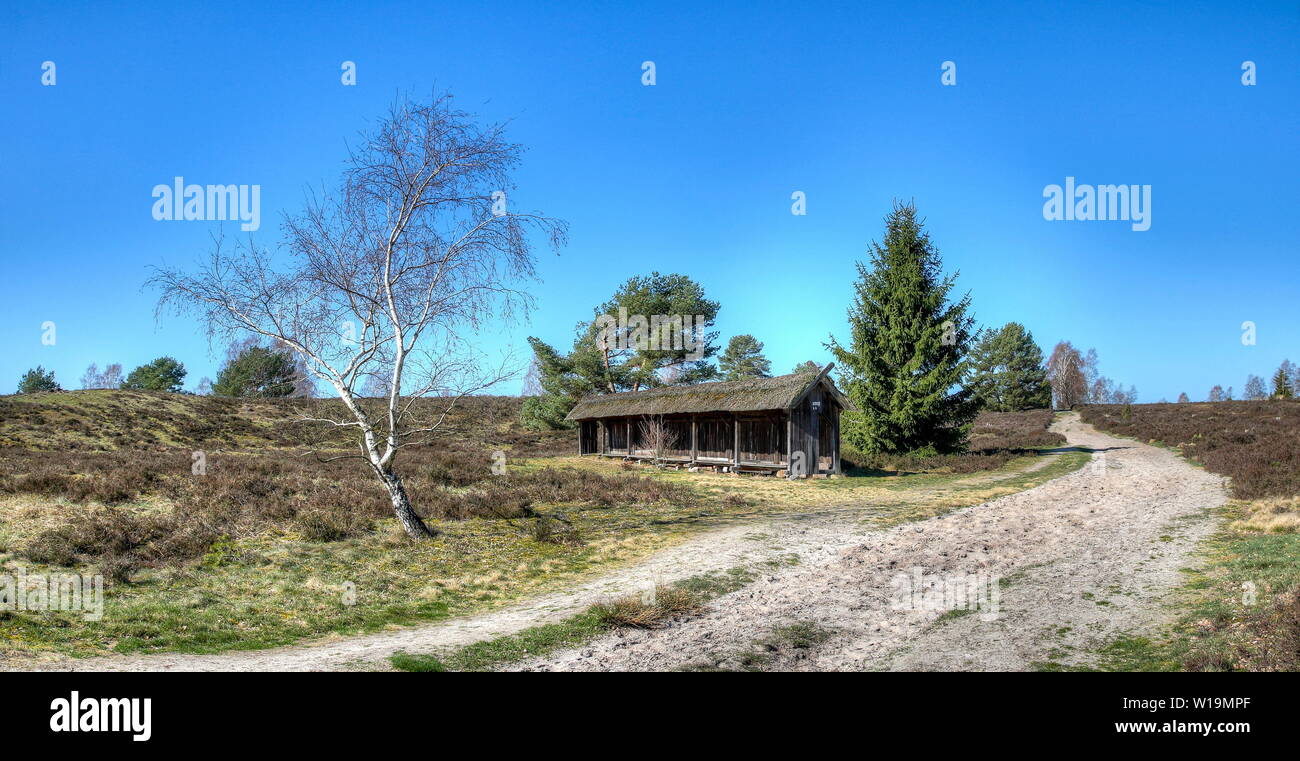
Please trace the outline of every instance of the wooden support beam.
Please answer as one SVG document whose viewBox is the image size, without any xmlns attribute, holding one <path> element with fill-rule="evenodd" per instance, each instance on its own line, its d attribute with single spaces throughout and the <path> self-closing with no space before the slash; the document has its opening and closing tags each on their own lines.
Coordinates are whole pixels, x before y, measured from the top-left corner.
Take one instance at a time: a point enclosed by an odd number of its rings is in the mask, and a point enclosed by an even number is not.
<svg viewBox="0 0 1300 761">
<path fill-rule="evenodd" d="M 793 443 L 793 415 L 791 411 L 785 411 L 785 418 L 786 431 L 785 460 L 787 468 L 793 463 L 792 457 Z"/>
<path fill-rule="evenodd" d="M 740 463 L 740 445 L 739 416 L 733 412 L 733 432 L 734 444 L 732 462 L 738 467 Z"/>
<path fill-rule="evenodd" d="M 820 471 L 820 423 L 821 413 L 820 409 L 821 395 L 819 394 L 809 402 L 810 426 L 811 430 L 809 438 L 810 452 L 808 471 L 810 476 Z M 818 402 L 817 408 L 813 407 L 813 402 Z"/>
<path fill-rule="evenodd" d="M 697 416 L 693 414 L 690 417 L 691 441 L 691 460 L 693 464 L 698 457 Z"/>
<path fill-rule="evenodd" d="M 841 474 L 840 431 L 840 411 L 837 406 L 834 411 L 833 448 L 834 455 L 833 466 L 833 472 L 837 475 Z"/>
</svg>

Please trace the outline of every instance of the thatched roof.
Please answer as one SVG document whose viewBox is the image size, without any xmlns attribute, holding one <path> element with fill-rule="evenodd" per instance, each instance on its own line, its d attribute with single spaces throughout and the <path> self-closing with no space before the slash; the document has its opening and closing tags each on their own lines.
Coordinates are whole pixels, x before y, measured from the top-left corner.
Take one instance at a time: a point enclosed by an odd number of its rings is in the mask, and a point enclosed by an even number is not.
<svg viewBox="0 0 1300 761">
<path fill-rule="evenodd" d="M 792 408 L 801 401 L 813 384 L 820 381 L 845 409 L 853 409 L 852 404 L 836 389 L 824 370 L 820 372 L 803 372 L 769 378 L 665 387 L 642 391 L 586 396 L 566 415 L 567 420 L 593 419 L 606 417 L 719 412 L 746 412 Z"/>
</svg>

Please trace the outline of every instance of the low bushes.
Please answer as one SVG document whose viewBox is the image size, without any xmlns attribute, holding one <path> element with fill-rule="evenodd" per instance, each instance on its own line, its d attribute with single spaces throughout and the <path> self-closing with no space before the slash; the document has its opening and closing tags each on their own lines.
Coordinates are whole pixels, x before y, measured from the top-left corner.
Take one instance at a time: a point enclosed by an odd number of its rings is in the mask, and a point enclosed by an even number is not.
<svg viewBox="0 0 1300 761">
<path fill-rule="evenodd" d="M 393 517 L 388 494 L 369 471 L 354 459 L 326 463 L 287 455 L 232 456 L 210 460 L 207 475 L 192 475 L 187 458 L 147 458 L 131 463 L 123 453 L 105 453 L 94 456 L 46 457 L 28 464 L 35 472 L 2 474 L 4 491 L 63 496 L 90 505 L 62 525 L 38 535 L 23 552 L 32 561 L 62 565 L 88 563 L 106 569 L 105 575 L 121 581 L 136 569 L 192 560 L 208 554 L 217 540 L 237 540 L 273 527 L 298 533 L 306 540 L 320 542 L 340 541 L 372 532 L 377 520 Z M 409 456 L 400 469 L 413 503 L 423 518 L 440 520 L 517 519 L 529 521 L 520 528 L 539 542 L 578 544 L 577 534 L 561 518 L 535 511 L 533 505 L 575 503 L 601 507 L 669 501 L 684 505 L 694 498 L 687 487 L 645 477 L 600 475 L 589 471 L 551 468 L 496 477 L 488 475 L 488 456 L 428 452 Z M 159 495 L 171 503 L 170 509 L 112 506 L 145 495 Z M 481 472 L 484 476 L 465 488 L 448 487 Z M 450 478 L 426 475 L 440 467 L 461 475 Z M 68 474 L 66 468 L 86 466 L 90 473 Z M 20 470 L 22 466 L 7 461 L 5 468 Z"/>
<path fill-rule="evenodd" d="M 1083 420 L 1109 432 L 1176 447 L 1210 471 L 1232 477 L 1232 495 L 1243 500 L 1300 495 L 1300 402 L 1287 401 L 1241 401 L 1230 402 L 1133 405 L 1099 405 L 1084 407 L 1082 415 Z"/>
</svg>

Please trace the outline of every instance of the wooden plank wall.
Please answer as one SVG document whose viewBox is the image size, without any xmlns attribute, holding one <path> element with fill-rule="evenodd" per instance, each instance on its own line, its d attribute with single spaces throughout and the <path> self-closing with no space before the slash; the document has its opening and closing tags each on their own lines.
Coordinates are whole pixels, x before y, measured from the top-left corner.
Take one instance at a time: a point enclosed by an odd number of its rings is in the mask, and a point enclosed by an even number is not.
<svg viewBox="0 0 1300 761">
<path fill-rule="evenodd" d="M 760 416 L 746 416 L 738 418 L 741 463 L 782 464 L 786 462 L 786 434 L 785 415 L 780 413 L 773 413 Z"/>
<path fill-rule="evenodd" d="M 698 417 L 697 422 L 698 449 L 697 458 L 710 459 L 731 460 L 734 443 L 733 421 L 727 418 L 715 417 Z"/>
</svg>

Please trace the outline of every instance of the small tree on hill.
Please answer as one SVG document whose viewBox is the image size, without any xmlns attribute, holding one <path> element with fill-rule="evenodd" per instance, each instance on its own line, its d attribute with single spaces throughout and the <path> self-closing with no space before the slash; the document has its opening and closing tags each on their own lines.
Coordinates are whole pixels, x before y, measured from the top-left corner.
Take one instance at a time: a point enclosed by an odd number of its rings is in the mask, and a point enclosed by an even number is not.
<svg viewBox="0 0 1300 761">
<path fill-rule="evenodd" d="M 287 397 L 294 393 L 296 372 L 295 362 L 291 352 L 279 352 L 255 345 L 244 349 L 221 369 L 216 382 L 212 387 L 212 393 L 218 396 L 268 398 Z"/>
<path fill-rule="evenodd" d="M 35 368 L 27 371 L 20 379 L 17 390 L 18 394 L 60 391 L 61 389 L 55 378 L 54 371 L 45 371 L 43 367 L 39 365 Z"/>
<path fill-rule="evenodd" d="M 1207 396 L 1207 401 L 1212 402 L 1219 402 L 1224 401 L 1224 388 L 1220 385 L 1214 385 Z"/>
<path fill-rule="evenodd" d="M 763 378 L 770 377 L 771 366 L 769 361 L 763 354 L 763 344 L 752 335 L 742 334 L 731 338 L 726 349 L 719 357 L 719 368 L 722 374 L 723 380 L 731 381 L 752 378 Z"/>
<path fill-rule="evenodd" d="M 121 385 L 121 389 L 140 390 L 148 390 L 177 392 L 181 390 L 187 372 L 183 365 L 174 358 L 163 356 L 133 370 Z"/>
<path fill-rule="evenodd" d="M 1190 402 L 1190 399 L 1186 392 L 1181 392 L 1177 399 L 1177 403 L 1186 403 Z"/>
<path fill-rule="evenodd" d="M 870 267 L 858 261 L 854 303 L 848 309 L 849 340 L 843 345 L 832 336 L 827 346 L 838 360 L 845 390 L 860 411 L 844 414 L 844 437 L 854 446 L 867 452 L 954 451 L 963 448 L 968 426 L 979 410 L 970 390 L 962 387 L 973 320 L 969 315 L 970 295 L 950 303 L 948 298 L 955 276 L 943 276 L 941 259 L 913 205 L 896 204 L 887 218 L 884 239 L 870 246 Z"/>
<path fill-rule="evenodd" d="M 820 372 L 821 366 L 814 361 L 808 360 L 797 365 L 792 369 L 792 373 L 815 373 Z"/>
<path fill-rule="evenodd" d="M 1245 385 L 1243 399 L 1253 401 L 1268 399 L 1268 393 L 1263 378 L 1256 375 L 1250 374 Z"/>
<path fill-rule="evenodd" d="M 1062 341 L 1057 344 L 1047 362 L 1046 375 L 1051 388 L 1054 401 L 1054 407 L 1058 409 L 1069 409 L 1086 401 L 1089 390 L 1087 384 L 1084 359 L 1078 350 L 1068 341 Z"/>
<path fill-rule="evenodd" d="M 1294 396 L 1292 387 L 1291 364 L 1287 359 L 1278 369 L 1275 373 L 1272 380 L 1273 388 L 1272 397 L 1276 399 L 1290 399 Z"/>
<path fill-rule="evenodd" d="M 120 387 L 123 381 L 121 364 L 109 364 L 102 373 L 98 371 L 97 364 L 92 363 L 83 375 L 81 381 L 81 388 L 86 389 L 115 389 Z"/>
</svg>

